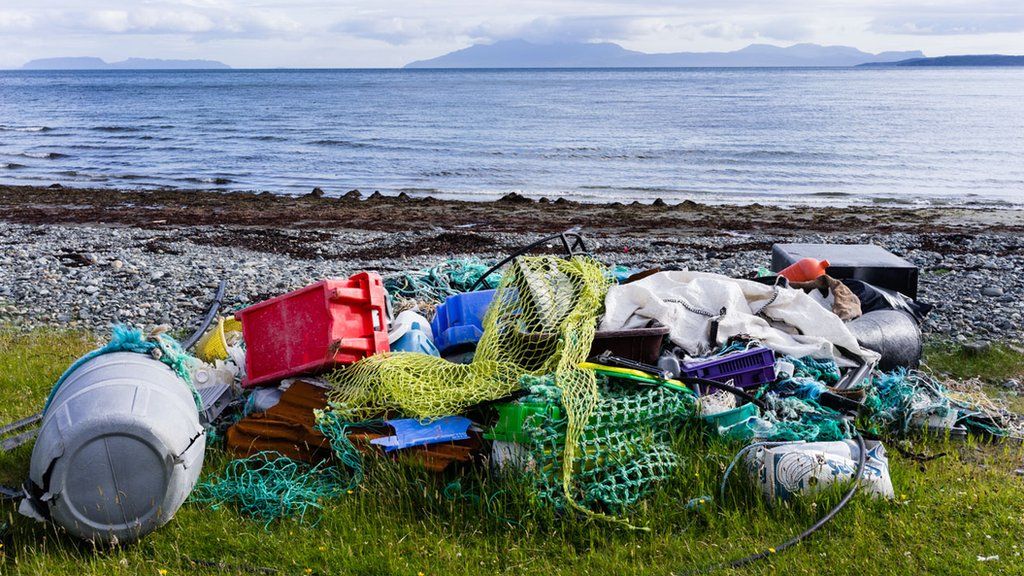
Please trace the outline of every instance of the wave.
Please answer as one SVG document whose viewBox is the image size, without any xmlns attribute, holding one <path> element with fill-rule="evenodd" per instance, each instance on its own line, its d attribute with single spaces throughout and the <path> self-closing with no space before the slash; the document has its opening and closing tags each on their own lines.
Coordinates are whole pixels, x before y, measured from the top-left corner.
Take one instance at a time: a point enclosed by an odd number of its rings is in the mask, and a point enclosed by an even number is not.
<svg viewBox="0 0 1024 576">
<path fill-rule="evenodd" d="M 11 162 L 6 163 L 0 163 L 0 168 L 11 170 L 21 169 L 23 168 L 27 168 L 27 165 Z"/>
<path fill-rule="evenodd" d="M 0 125 L 0 132 L 48 132 L 53 130 L 53 128 L 46 126 L 16 126 Z"/>
<path fill-rule="evenodd" d="M 69 157 L 65 154 L 56 152 L 23 152 L 15 155 L 18 156 L 27 158 L 44 159 L 57 159 Z"/>
<path fill-rule="evenodd" d="M 142 129 L 138 127 L 124 126 L 117 126 L 111 125 L 109 126 L 96 126 L 91 128 L 91 130 L 102 132 L 116 133 L 121 132 L 138 132 L 142 130 Z"/>
<path fill-rule="evenodd" d="M 306 144 L 322 146 L 332 146 L 352 148 L 365 148 L 370 145 L 364 143 L 345 140 L 333 139 L 319 139 L 317 140 L 310 141 Z"/>
<path fill-rule="evenodd" d="M 225 185 L 234 183 L 234 181 L 225 177 L 205 177 L 201 178 L 195 177 L 185 177 L 177 179 L 180 181 L 195 184 L 204 184 Z"/>
</svg>

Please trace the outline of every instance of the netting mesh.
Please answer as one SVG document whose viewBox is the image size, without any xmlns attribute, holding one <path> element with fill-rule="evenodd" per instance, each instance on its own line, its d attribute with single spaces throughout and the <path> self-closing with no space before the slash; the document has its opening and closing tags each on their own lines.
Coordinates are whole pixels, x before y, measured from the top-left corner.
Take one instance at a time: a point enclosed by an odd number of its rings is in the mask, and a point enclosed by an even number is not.
<svg viewBox="0 0 1024 576">
<path fill-rule="evenodd" d="M 419 418 L 435 418 L 458 413 L 475 404 L 504 397 L 519 388 L 519 377 L 524 374 L 552 374 L 567 414 L 562 452 L 563 466 L 562 485 L 566 495 L 571 493 L 571 474 L 583 431 L 598 401 L 598 391 L 594 373 L 577 367 L 588 355 L 611 277 L 606 267 L 592 258 L 581 256 L 566 259 L 550 256 L 516 258 L 504 275 L 483 321 L 483 334 L 471 363 L 466 365 L 457 364 L 429 355 L 403 352 L 375 355 L 333 373 L 329 378 L 334 386 L 330 398 L 334 409 L 352 419 L 363 419 L 388 410 Z"/>
<path fill-rule="evenodd" d="M 576 367 L 586 359 L 609 280 L 606 270 L 601 264 L 587 257 L 575 257 L 568 260 L 546 256 L 520 258 L 513 263 L 505 274 L 485 317 L 483 334 L 471 364 L 457 364 L 426 354 L 400 352 L 375 355 L 332 373 L 329 377 L 334 387 L 330 397 L 336 411 L 363 418 L 391 410 L 416 418 L 434 418 L 459 413 L 471 405 L 506 396 L 518 388 L 518 379 L 523 374 L 555 373 L 560 386 L 572 400 L 574 415 L 586 416 L 597 394 L 593 375 Z"/>
<path fill-rule="evenodd" d="M 621 386 L 603 379 L 598 386 L 599 394 L 587 420 L 581 425 L 574 459 L 566 458 L 563 448 L 569 439 L 569 419 L 554 418 L 550 411 L 527 418 L 524 427 L 530 440 L 526 447 L 535 463 L 540 499 L 558 506 L 581 504 L 591 511 L 618 512 L 642 498 L 659 482 L 669 478 L 681 463 L 670 444 L 671 433 L 687 418 L 695 415 L 696 403 L 693 396 L 659 387 Z M 525 377 L 524 382 L 531 392 L 530 400 L 555 402 L 566 406 L 564 390 L 555 384 L 554 379 Z M 572 483 L 564 483 L 571 476 Z"/>
<path fill-rule="evenodd" d="M 937 380 L 918 371 L 897 370 L 889 373 L 878 373 L 871 379 L 864 405 L 870 410 L 870 422 L 874 427 L 904 435 L 910 428 L 915 419 L 923 421 L 931 417 L 945 418 L 953 410 L 944 388 Z"/>
</svg>

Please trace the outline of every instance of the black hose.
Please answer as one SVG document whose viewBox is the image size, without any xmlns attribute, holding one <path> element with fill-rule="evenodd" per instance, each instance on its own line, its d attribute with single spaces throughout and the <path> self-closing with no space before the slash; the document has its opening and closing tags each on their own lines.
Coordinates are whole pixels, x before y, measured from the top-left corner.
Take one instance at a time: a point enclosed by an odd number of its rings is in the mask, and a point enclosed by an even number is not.
<svg viewBox="0 0 1024 576">
<path fill-rule="evenodd" d="M 859 452 L 857 469 L 853 480 L 853 484 L 836 506 L 807 529 L 798 535 L 776 546 L 742 558 L 717 564 L 691 573 L 707 573 L 726 568 L 738 568 L 781 552 L 799 543 L 813 534 L 834 518 L 849 502 L 858 490 L 866 467 L 866 448 L 863 437 L 859 434 L 853 439 L 857 441 Z"/>
<path fill-rule="evenodd" d="M 225 293 L 226 285 L 226 280 L 221 280 L 218 285 L 215 295 L 201 324 L 182 344 L 183 350 L 189 350 L 194 346 L 206 331 L 211 324 L 213 320 L 217 315 L 222 304 Z"/>
<path fill-rule="evenodd" d="M 475 282 L 469 290 L 471 292 L 475 291 L 489 276 L 514 259 L 525 254 L 534 248 L 544 243 L 557 239 L 561 240 L 562 244 L 567 256 L 573 256 L 580 253 L 585 254 L 590 253 L 585 243 L 584 236 L 575 229 L 570 230 L 542 238 L 532 243 L 517 249 L 489 269 Z"/>
</svg>

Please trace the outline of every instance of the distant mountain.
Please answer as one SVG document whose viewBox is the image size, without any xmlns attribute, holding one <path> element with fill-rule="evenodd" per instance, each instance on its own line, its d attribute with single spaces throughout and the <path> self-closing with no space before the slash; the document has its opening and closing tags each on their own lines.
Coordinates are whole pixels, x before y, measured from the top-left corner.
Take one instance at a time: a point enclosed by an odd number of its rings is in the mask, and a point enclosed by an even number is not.
<svg viewBox="0 0 1024 576">
<path fill-rule="evenodd" d="M 150 70 L 213 69 L 231 69 L 228 65 L 217 61 L 207 60 L 176 60 L 133 58 L 117 62 L 108 63 L 97 57 L 58 57 L 32 60 L 21 67 L 26 70 Z"/>
<path fill-rule="evenodd" d="M 860 65 L 867 67 L 936 67 L 977 66 L 1024 66 L 1024 56 L 1001 55 L 995 54 L 993 55 L 967 55 L 924 58 L 915 58 L 890 62 L 871 62 Z"/>
<path fill-rule="evenodd" d="M 435 58 L 411 62 L 405 68 L 545 68 L 644 67 L 798 67 L 821 66 L 854 66 L 870 62 L 889 62 L 925 57 L 921 51 L 867 53 L 851 47 L 804 44 L 782 47 L 763 44 L 754 44 L 734 52 L 705 52 L 649 53 L 627 50 L 614 43 L 571 43 L 537 44 L 522 40 L 509 40 L 483 45 L 476 45 Z"/>
</svg>

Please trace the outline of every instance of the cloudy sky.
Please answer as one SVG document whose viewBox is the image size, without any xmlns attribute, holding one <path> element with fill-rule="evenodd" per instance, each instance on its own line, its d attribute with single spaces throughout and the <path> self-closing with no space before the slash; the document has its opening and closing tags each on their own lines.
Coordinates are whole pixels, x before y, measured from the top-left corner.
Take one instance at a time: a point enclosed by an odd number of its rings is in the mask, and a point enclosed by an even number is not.
<svg viewBox="0 0 1024 576">
<path fill-rule="evenodd" d="M 392 67 L 478 43 L 518 37 L 536 41 L 613 41 L 631 49 L 650 52 L 732 50 L 757 42 L 784 45 L 800 42 L 851 45 L 867 51 L 922 49 L 928 55 L 975 53 L 1024 53 L 1024 0 L 916 0 L 907 2 L 867 0 L 435 0 L 0 0 L 0 68 L 18 67 L 27 60 L 41 57 L 90 55 L 115 60 L 131 57 L 191 58 L 217 59 L 237 67 Z"/>
</svg>

